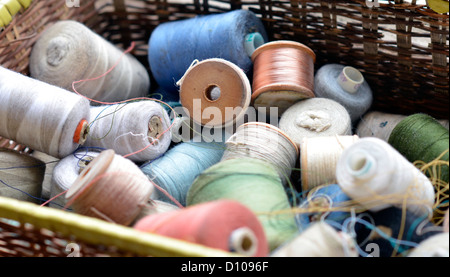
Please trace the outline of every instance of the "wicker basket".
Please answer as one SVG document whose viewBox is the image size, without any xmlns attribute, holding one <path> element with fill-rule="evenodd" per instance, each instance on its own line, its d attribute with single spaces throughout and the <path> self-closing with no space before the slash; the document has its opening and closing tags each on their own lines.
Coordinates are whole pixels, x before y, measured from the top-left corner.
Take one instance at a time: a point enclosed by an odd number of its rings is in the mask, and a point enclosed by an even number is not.
<svg viewBox="0 0 450 277">
<path fill-rule="evenodd" d="M 317 56 L 316 69 L 327 63 L 340 63 L 353 66 L 362 71 L 374 92 L 373 110 L 406 114 L 421 112 L 427 113 L 439 119 L 448 119 L 449 95 L 449 14 L 437 14 L 426 5 L 414 0 L 379 0 L 380 7 L 368 7 L 365 0 L 332 0 L 328 1 L 286 0 L 277 1 L 259 0 L 202 1 L 198 0 L 79 0 L 79 7 L 67 5 L 65 0 L 34 1 L 26 8 L 22 7 L 0 31 L 0 65 L 28 75 L 28 58 L 33 45 L 43 30 L 60 19 L 72 19 L 83 23 L 119 47 L 126 48 L 134 41 L 136 46 L 132 53 L 149 69 L 147 58 L 148 40 L 153 29 L 162 22 L 188 18 L 201 14 L 219 13 L 235 9 L 250 9 L 262 19 L 271 40 L 287 39 L 301 42 L 314 50 Z M 231 254 L 197 245 L 136 231 L 130 228 L 62 211 L 0 197 L 0 256 L 70 256 L 72 241 L 80 248 L 82 256 L 226 256 Z M 14 148 L 19 151 L 31 152 L 32 150 L 0 137 L 0 147 Z M 31 1 L 23 0 L 17 2 L 26 3 Z"/>
</svg>

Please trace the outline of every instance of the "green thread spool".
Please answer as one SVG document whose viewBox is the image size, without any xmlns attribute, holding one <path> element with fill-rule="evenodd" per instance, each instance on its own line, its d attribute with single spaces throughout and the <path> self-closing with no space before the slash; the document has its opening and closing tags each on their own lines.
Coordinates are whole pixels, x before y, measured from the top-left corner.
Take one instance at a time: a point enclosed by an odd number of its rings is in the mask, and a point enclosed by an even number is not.
<svg viewBox="0 0 450 277">
<path fill-rule="evenodd" d="M 407 117 L 398 123 L 389 137 L 388 142 L 412 163 L 419 161 L 426 163 L 430 163 L 446 151 L 448 152 L 439 159 L 448 162 L 449 160 L 449 155 L 448 151 L 449 147 L 449 131 L 444 127 L 435 119 L 427 114 L 417 113 Z M 449 181 L 449 169 L 447 164 L 440 167 L 440 176 L 435 176 L 447 184 Z M 427 176 L 431 177 L 428 173 Z"/>
<path fill-rule="evenodd" d="M 187 196 L 187 206 L 220 199 L 226 199 L 235 200 L 245 205 L 257 215 L 265 231 L 269 244 L 270 249 L 273 250 L 285 242 L 293 238 L 297 233 L 297 229 L 295 221 L 295 215 L 291 210 L 288 198 L 278 173 L 272 165 L 266 162 L 253 158 L 241 158 L 222 161 L 214 165 L 203 172 L 194 181 L 189 190 Z"/>
</svg>

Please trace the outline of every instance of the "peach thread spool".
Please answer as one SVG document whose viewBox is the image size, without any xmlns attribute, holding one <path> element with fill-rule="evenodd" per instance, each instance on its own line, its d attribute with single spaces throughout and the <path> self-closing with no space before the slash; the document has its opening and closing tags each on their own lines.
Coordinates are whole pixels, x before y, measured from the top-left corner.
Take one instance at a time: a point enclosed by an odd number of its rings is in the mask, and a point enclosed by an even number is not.
<svg viewBox="0 0 450 277">
<path fill-rule="evenodd" d="M 242 121 L 251 101 L 251 88 L 249 80 L 243 71 L 233 63 L 223 59 L 214 58 L 204 60 L 199 62 L 195 61 L 193 63 L 179 82 L 180 88 L 180 101 L 183 107 L 186 108 L 194 123 L 204 126 L 215 128 L 216 127 L 221 128 L 235 125 Z"/>
<path fill-rule="evenodd" d="M 24 145 L 31 149 L 42 152 L 56 158 L 64 158 L 85 142 L 86 137 L 89 131 L 88 121 L 90 116 L 89 111 L 89 101 L 81 96 L 60 88 L 29 77 L 0 66 L 0 136 L 14 141 Z"/>
<path fill-rule="evenodd" d="M 114 150 L 109 149 L 102 152 L 90 162 L 88 166 L 81 172 L 79 176 L 74 182 L 65 195 L 67 202 L 66 207 L 72 206 L 75 212 L 84 215 L 99 218 L 108 221 L 123 225 L 129 225 L 140 214 L 150 198 L 154 190 L 154 186 L 142 171 L 131 161 L 119 155 L 115 154 Z"/>
<path fill-rule="evenodd" d="M 252 55 L 252 60 L 254 64 L 252 103 L 255 108 L 264 107 L 267 109 L 270 107 L 278 107 L 279 113 L 281 114 L 296 102 L 303 99 L 315 97 L 314 92 L 314 65 L 316 57 L 314 52 L 308 47 L 298 42 L 281 40 L 266 43 L 256 49 Z"/>
</svg>

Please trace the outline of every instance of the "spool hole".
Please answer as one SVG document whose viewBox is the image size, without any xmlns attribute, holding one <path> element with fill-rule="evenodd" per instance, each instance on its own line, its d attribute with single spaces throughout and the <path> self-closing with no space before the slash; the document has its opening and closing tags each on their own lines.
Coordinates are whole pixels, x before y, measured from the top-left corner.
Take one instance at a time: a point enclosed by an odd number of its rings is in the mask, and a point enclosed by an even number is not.
<svg viewBox="0 0 450 277">
<path fill-rule="evenodd" d="M 349 158 L 347 164 L 350 174 L 354 176 L 355 177 L 370 177 L 374 171 L 373 166 L 374 168 L 374 163 L 373 159 L 368 153 L 362 152 L 354 152 Z"/>
<path fill-rule="evenodd" d="M 206 88 L 205 92 L 205 96 L 207 99 L 208 100 L 213 102 L 218 100 L 220 98 L 221 94 L 221 90 L 219 86 L 215 85 L 210 85 Z"/>
<path fill-rule="evenodd" d="M 347 66 L 343 68 L 343 70 L 348 79 L 349 79 L 355 83 L 362 83 L 364 80 L 364 78 L 360 71 L 353 67 Z"/>
<path fill-rule="evenodd" d="M 239 253 L 248 256 L 252 256 L 256 253 L 257 249 L 257 239 L 255 235 L 252 230 L 246 227 L 242 227 L 235 230 L 231 233 L 230 240 L 230 251 Z"/>
<path fill-rule="evenodd" d="M 263 36 L 258 32 L 254 32 L 256 33 L 251 33 L 246 35 L 245 40 L 245 49 L 247 53 L 248 56 L 251 57 L 253 53 L 258 47 L 262 46 L 265 42 Z"/>
</svg>

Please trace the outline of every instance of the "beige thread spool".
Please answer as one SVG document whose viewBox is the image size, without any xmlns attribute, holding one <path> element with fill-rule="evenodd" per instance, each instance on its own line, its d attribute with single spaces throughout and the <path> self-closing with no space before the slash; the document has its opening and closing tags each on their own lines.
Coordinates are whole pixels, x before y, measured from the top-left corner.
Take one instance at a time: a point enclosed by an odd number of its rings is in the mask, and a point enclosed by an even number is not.
<svg viewBox="0 0 450 277">
<path fill-rule="evenodd" d="M 395 114 L 386 113 L 377 111 L 371 111 L 364 115 L 357 127 L 356 134 L 360 137 L 376 137 L 381 139 L 388 142 L 389 137 L 393 130 L 400 121 L 407 117 L 407 115 Z M 449 120 L 438 120 L 445 128 L 449 129 Z"/>
<path fill-rule="evenodd" d="M 31 149 L 42 152 L 57 158 L 62 158 L 73 152 L 79 145 L 84 143 L 89 130 L 88 126 L 89 114 L 89 101 L 81 96 L 60 88 L 31 78 L 0 66 L 0 136 L 25 145 Z"/>
<path fill-rule="evenodd" d="M 139 220 L 149 215 L 157 214 L 174 211 L 181 210 L 178 206 L 159 200 L 152 199 L 148 201 L 147 205 L 144 206 L 142 210 L 132 223 L 129 225 L 131 226 L 135 225 Z"/>
<path fill-rule="evenodd" d="M 346 233 L 337 231 L 328 224 L 319 220 L 318 222 L 314 223 L 304 231 L 291 241 L 281 246 L 273 251 L 270 256 L 273 257 L 358 257 L 358 253 L 356 249 L 356 242 Z"/>
<path fill-rule="evenodd" d="M 183 107 L 187 109 L 189 115 L 195 123 L 205 126 L 212 127 L 224 127 L 231 126 L 240 122 L 243 118 L 250 104 L 251 98 L 251 88 L 249 80 L 243 71 L 234 64 L 223 59 L 214 58 L 204 60 L 194 64 L 188 69 L 183 77 L 179 82 L 180 86 L 180 101 Z"/>
<path fill-rule="evenodd" d="M 351 145 L 359 139 L 359 137 L 355 135 L 351 136 L 340 136 L 318 137 L 304 137 L 300 146 L 300 157 L 301 177 L 302 191 L 307 191 L 320 185 L 333 184 L 336 182 L 336 165 L 344 149 Z"/>
<path fill-rule="evenodd" d="M 123 53 L 123 51 L 81 23 L 71 20 L 61 20 L 54 24 L 43 32 L 32 49 L 30 57 L 30 75 L 35 78 L 71 91 L 73 82 L 98 77 L 105 73 L 117 63 L 117 65 L 107 76 L 97 80 L 80 83 L 76 85 L 77 91 L 91 99 L 99 101 L 113 102 L 126 100 L 137 97 L 145 97 L 150 91 L 150 78 L 144 66 L 132 55 L 128 53 L 118 62 Z"/>
<path fill-rule="evenodd" d="M 128 225 L 136 218 L 145 206 L 154 190 L 154 186 L 148 179 L 144 173 L 131 161 L 117 154 L 112 150 L 105 150 L 98 155 L 81 173 L 70 188 L 66 194 L 67 202 L 67 206 L 72 206 L 75 212 L 85 215 L 98 218 L 119 224 Z"/>
<path fill-rule="evenodd" d="M 0 196 L 2 196 L 35 203 L 39 203 L 40 201 L 42 189 L 42 183 L 44 179 L 46 165 L 41 161 L 27 154 L 22 154 L 14 150 L 4 148 L 0 148 Z M 27 195 L 28 194 L 37 198 L 33 198 Z"/>
<path fill-rule="evenodd" d="M 449 234 L 445 232 L 444 233 L 440 233 L 432 236 L 421 242 L 417 247 L 412 249 L 408 256 L 409 257 L 449 257 Z"/>
<path fill-rule="evenodd" d="M 256 158 L 270 163 L 276 167 L 281 179 L 285 185 L 291 174 L 292 168 L 294 168 L 299 154 L 299 150 L 296 144 L 280 129 L 270 124 L 259 122 L 250 122 L 239 126 L 237 130 L 226 142 L 226 149 L 223 155 L 222 160 L 234 159 L 244 157 Z"/>
<path fill-rule="evenodd" d="M 311 98 L 300 101 L 287 109 L 282 115 L 279 122 L 279 128 L 292 138 L 292 139 L 299 147 L 304 137 L 321 137 L 339 135 L 352 135 L 351 127 L 352 129 L 351 120 L 348 111 L 340 104 L 333 100 L 325 98 L 315 98 Z"/>
</svg>

